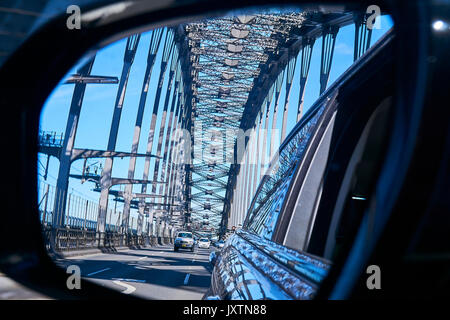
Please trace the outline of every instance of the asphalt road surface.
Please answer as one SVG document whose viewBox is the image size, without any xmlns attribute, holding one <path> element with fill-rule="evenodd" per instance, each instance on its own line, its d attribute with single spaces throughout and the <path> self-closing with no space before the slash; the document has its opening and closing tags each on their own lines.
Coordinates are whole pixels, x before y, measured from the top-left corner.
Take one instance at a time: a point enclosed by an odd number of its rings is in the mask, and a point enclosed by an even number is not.
<svg viewBox="0 0 450 320">
<path fill-rule="evenodd" d="M 173 251 L 173 246 L 160 246 L 135 250 L 120 251 L 113 253 L 103 253 L 84 256 L 73 257 L 58 261 L 58 264 L 65 266 L 76 265 L 80 267 L 82 277 L 98 284 L 126 294 L 130 294 L 147 299 L 175 300 L 196 299 L 201 299 L 210 285 L 211 268 L 208 261 L 210 251 L 216 249 L 201 249 L 196 247 L 195 252 L 180 249 L 177 253 Z"/>
<path fill-rule="evenodd" d="M 51 298 L 27 288 L 1 273 L 0 274 L 0 300 L 50 300 Z"/>
</svg>

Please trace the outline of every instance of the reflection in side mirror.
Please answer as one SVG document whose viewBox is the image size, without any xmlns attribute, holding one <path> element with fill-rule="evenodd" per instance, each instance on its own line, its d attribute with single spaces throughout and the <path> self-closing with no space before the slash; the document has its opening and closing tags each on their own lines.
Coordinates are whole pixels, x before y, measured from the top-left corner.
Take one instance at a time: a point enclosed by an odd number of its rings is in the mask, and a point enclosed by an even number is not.
<svg viewBox="0 0 450 320">
<path fill-rule="evenodd" d="M 203 294 L 188 274 L 177 284 L 160 280 L 171 279 L 172 266 L 182 272 L 185 264 L 205 263 L 207 258 L 199 247 L 211 250 L 209 244 L 204 246 L 199 238 L 211 239 L 214 249 L 208 260 L 217 275 L 214 279 L 221 289 L 220 274 L 239 272 L 228 266 L 238 264 L 243 267 L 252 256 L 245 257 L 247 247 L 259 253 L 269 238 L 284 234 L 281 229 L 293 230 L 293 240 L 310 234 L 312 225 L 299 222 L 299 226 L 277 221 L 286 215 L 277 209 L 283 202 L 289 188 L 296 179 L 299 160 L 318 153 L 313 149 L 304 157 L 310 141 L 324 146 L 316 132 L 319 122 L 328 125 L 322 113 L 331 102 L 323 95 L 328 79 L 337 78 L 357 57 L 352 60 L 353 46 L 368 49 L 371 37 L 363 44 L 355 41 L 351 32 L 336 33 L 341 28 L 358 31 L 363 27 L 365 7 L 356 15 L 353 7 L 317 13 L 315 8 L 256 8 L 231 16 L 205 18 L 197 21 L 180 19 L 180 25 L 157 28 L 141 34 L 132 34 L 84 59 L 82 64 L 72 68 L 47 101 L 41 116 L 38 144 L 39 191 L 37 204 L 49 249 L 64 256 L 76 251 L 106 253 L 84 274 L 89 280 L 122 292 L 159 299 L 181 299 L 169 290 L 159 290 L 160 286 L 183 286 L 192 293 L 181 298 L 196 298 Z M 302 121 L 303 94 L 309 61 L 314 66 L 325 60 L 330 63 L 311 93 L 305 93 L 305 110 L 311 108 Z M 135 269 L 134 279 L 123 280 L 120 265 L 117 269 L 109 263 L 118 259 L 119 249 L 131 249 L 120 260 Z M 264 298 L 285 298 L 284 294 L 272 294 L 271 284 L 264 292 L 263 287 L 275 276 L 267 273 L 267 280 L 249 284 L 249 288 L 259 286 Z M 293 298 L 303 297 L 303 286 L 293 289 L 292 282 L 280 277 L 279 286 L 289 288 Z M 326 54 L 313 49 L 314 41 L 327 43 Z M 81 269 L 94 264 L 90 258 L 76 260 Z M 208 278 L 210 270 L 203 268 L 194 276 Z M 330 74 L 332 57 L 339 66 L 338 72 Z M 275 246 L 270 252 L 263 252 L 270 260 L 272 252 L 288 251 Z M 293 261 L 302 261 L 304 254 L 290 253 Z M 242 240 L 247 231 L 259 239 Z M 176 252 L 182 249 L 197 252 L 195 256 Z M 228 240 L 227 230 L 231 225 L 234 239 Z M 158 272 L 154 257 L 164 262 Z M 230 292 L 220 292 L 221 297 L 237 297 Z M 58 263 L 71 265 L 74 261 L 61 259 Z M 297 270 L 292 270 L 291 280 L 297 277 Z M 319 269 L 317 278 L 329 269 Z M 160 246 L 170 246 L 173 250 L 162 250 Z M 285 148 L 278 149 L 286 136 Z M 309 228 L 304 232 L 298 233 L 299 227 Z M 135 288 L 133 282 L 146 283 Z M 295 97 L 288 100 L 290 89 Z M 235 249 L 234 242 L 244 244 Z M 285 255 L 278 258 L 284 264 Z M 272 123 L 269 136 L 268 122 Z"/>
<path fill-rule="evenodd" d="M 214 267 L 216 263 L 217 259 L 217 255 L 215 251 L 211 252 L 209 257 L 209 261 L 212 267 Z"/>
</svg>

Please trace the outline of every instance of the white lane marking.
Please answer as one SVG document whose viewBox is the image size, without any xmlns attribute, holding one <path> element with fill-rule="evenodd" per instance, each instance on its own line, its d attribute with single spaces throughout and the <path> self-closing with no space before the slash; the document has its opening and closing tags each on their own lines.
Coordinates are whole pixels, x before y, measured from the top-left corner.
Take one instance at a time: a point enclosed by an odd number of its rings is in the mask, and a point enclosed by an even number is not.
<svg viewBox="0 0 450 320">
<path fill-rule="evenodd" d="M 118 281 L 133 282 L 144 283 L 147 281 L 145 280 L 134 279 L 118 278 L 114 278 L 112 279 Z"/>
<path fill-rule="evenodd" d="M 117 280 L 112 282 L 118 285 L 126 288 L 127 289 L 121 292 L 124 294 L 129 294 L 133 293 L 136 289 L 136 288 L 130 285 Z"/>
<path fill-rule="evenodd" d="M 184 285 L 187 285 L 189 280 L 190 274 L 187 274 L 184 280 Z"/>
<path fill-rule="evenodd" d="M 137 259 L 140 260 L 142 260 L 148 257 L 145 256 Z"/>
<path fill-rule="evenodd" d="M 107 270 L 109 270 L 112 268 L 106 268 L 101 270 L 100 270 L 87 274 L 87 276 L 89 276 L 94 275 Z"/>
</svg>

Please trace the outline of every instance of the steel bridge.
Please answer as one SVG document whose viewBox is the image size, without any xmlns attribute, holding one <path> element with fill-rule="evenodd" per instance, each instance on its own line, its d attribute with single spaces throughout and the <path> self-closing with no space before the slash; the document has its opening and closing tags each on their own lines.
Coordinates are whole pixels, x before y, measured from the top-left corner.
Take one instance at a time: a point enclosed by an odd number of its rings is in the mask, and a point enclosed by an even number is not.
<svg viewBox="0 0 450 320">
<path fill-rule="evenodd" d="M 370 47 L 372 30 L 367 25 L 369 15 L 364 11 L 328 10 L 310 8 L 299 12 L 269 11 L 263 13 L 206 19 L 199 22 L 152 30 L 130 152 L 116 149 L 119 126 L 129 79 L 137 48 L 143 44 L 139 33 L 127 39 L 120 78 L 91 74 L 96 57 L 91 58 L 66 80 L 66 85 L 74 86 L 65 133 L 42 132 L 39 139 L 40 153 L 59 159 L 59 168 L 50 223 L 53 228 L 65 228 L 69 178 L 80 179 L 93 184 L 99 195 L 96 230 L 98 242 L 104 243 L 107 231 L 108 196 L 112 194 L 124 204 L 119 231 L 123 235 L 129 228 L 131 207 L 138 210 L 137 233 L 170 240 L 177 229 L 188 228 L 198 229 L 205 226 L 222 234 L 232 227 L 241 224 L 270 160 L 287 134 L 287 119 L 291 100 L 295 101 L 297 122 L 302 118 L 305 89 L 309 73 L 320 72 L 320 94 L 326 90 L 332 65 L 337 34 L 342 27 L 355 24 L 354 62 Z M 86 89 L 90 84 L 103 85 L 117 84 L 117 93 L 112 115 L 107 148 L 103 150 L 75 148 L 74 144 Z M 129 158 L 127 179 L 111 176 L 115 158 Z M 320 70 L 310 70 L 314 45 L 321 40 Z M 152 110 L 148 137 L 141 134 L 145 108 Z M 154 100 L 146 103 L 151 78 L 158 76 Z M 145 158 L 144 174 L 138 177 L 135 173 L 137 157 Z M 71 173 L 71 165 L 78 160 L 84 161 L 83 172 L 78 174 Z M 299 91 L 291 92 L 296 67 L 300 68 Z M 103 166 L 94 169 L 87 162 L 91 159 L 99 159 Z M 124 191 L 110 190 L 114 185 L 124 185 Z M 146 153 L 138 153 L 138 146 L 146 144 Z M 133 192 L 133 185 L 140 185 L 140 193 Z M 276 126 L 279 118 L 282 125 L 279 135 Z M 158 52 L 163 57 L 156 60 Z M 162 125 L 157 126 L 157 118 Z"/>
</svg>

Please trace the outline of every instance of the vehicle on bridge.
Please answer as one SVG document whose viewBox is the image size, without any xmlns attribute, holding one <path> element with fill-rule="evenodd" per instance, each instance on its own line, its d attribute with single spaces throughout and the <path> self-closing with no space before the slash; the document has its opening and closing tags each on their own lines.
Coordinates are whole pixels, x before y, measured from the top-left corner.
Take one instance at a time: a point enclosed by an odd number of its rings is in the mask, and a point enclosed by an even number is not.
<svg viewBox="0 0 450 320">
<path fill-rule="evenodd" d="M 195 246 L 195 244 L 192 232 L 188 232 L 184 231 L 185 232 L 179 232 L 176 237 L 174 243 L 174 251 L 178 251 L 180 249 L 190 249 L 193 253 Z"/>
<path fill-rule="evenodd" d="M 198 248 L 204 248 L 208 249 L 210 248 L 210 244 L 211 244 L 208 238 L 200 238 L 198 244 Z"/>
</svg>

